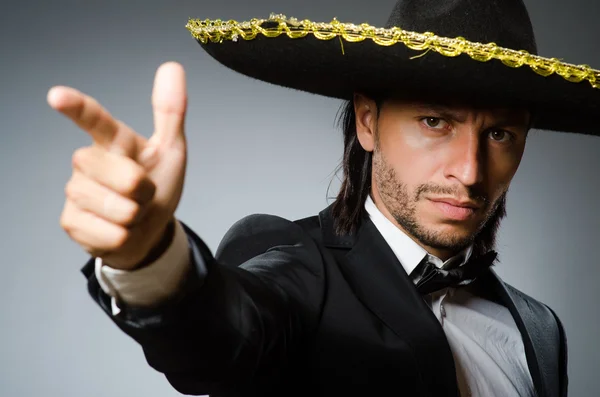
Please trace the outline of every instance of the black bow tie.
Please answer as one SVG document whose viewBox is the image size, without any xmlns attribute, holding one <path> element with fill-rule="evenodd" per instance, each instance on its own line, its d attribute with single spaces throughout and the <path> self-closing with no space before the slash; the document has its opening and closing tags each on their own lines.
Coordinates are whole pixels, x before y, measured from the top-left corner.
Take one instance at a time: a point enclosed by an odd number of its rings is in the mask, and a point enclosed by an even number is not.
<svg viewBox="0 0 600 397">
<path fill-rule="evenodd" d="M 420 293 L 424 295 L 440 290 L 447 287 L 460 286 L 468 285 L 491 266 L 497 256 L 497 251 L 490 251 L 485 254 L 476 258 L 471 258 L 468 262 L 461 266 L 453 269 L 441 269 L 429 261 L 427 255 L 410 274 L 411 279 Z"/>
</svg>

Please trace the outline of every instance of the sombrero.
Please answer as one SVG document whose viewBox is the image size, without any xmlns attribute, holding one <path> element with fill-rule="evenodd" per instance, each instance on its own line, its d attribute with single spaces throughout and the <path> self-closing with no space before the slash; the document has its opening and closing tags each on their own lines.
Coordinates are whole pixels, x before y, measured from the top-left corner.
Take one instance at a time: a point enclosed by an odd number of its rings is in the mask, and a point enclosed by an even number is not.
<svg viewBox="0 0 600 397">
<path fill-rule="evenodd" d="M 206 52 L 224 66 L 250 77 L 281 86 L 329 97 L 350 100 L 355 92 L 384 96 L 398 95 L 428 100 L 437 99 L 464 101 L 479 106 L 512 106 L 529 108 L 535 116 L 532 128 L 595 135 L 600 135 L 598 120 L 600 113 L 600 72 L 587 65 L 575 65 L 558 59 L 539 56 L 531 22 L 526 7 L 521 0 L 399 0 L 384 27 L 340 22 L 335 19 L 327 23 L 300 20 L 276 14 L 264 19 L 252 19 L 247 21 L 190 19 L 186 27 Z"/>
</svg>

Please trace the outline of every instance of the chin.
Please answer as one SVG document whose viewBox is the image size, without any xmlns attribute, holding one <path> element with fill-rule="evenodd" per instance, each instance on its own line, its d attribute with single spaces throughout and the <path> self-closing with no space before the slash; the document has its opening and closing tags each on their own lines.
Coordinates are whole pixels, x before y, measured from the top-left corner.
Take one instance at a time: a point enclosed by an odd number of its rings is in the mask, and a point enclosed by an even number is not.
<svg viewBox="0 0 600 397">
<path fill-rule="evenodd" d="M 430 230 L 428 245 L 436 248 L 457 251 L 465 248 L 474 242 L 474 232 L 471 230 L 467 231 L 463 230 Z"/>
<path fill-rule="evenodd" d="M 425 230 L 429 234 L 438 236 L 440 240 L 455 241 L 471 241 L 480 229 L 479 227 L 480 223 L 473 220 L 467 222 L 463 221 L 462 222 L 452 221 L 439 222 L 421 225 L 422 230 Z"/>
<path fill-rule="evenodd" d="M 466 239 L 476 234 L 478 228 L 471 224 L 470 225 L 454 223 L 445 224 L 439 225 L 427 228 L 427 229 L 436 234 L 445 235 L 452 238 Z"/>
</svg>

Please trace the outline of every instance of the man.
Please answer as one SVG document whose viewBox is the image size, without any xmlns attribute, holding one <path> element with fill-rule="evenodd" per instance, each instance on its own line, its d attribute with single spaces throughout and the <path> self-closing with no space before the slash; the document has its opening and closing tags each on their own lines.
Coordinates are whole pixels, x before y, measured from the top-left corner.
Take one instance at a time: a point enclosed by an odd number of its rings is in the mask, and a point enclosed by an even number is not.
<svg viewBox="0 0 600 397">
<path fill-rule="evenodd" d="M 148 141 L 103 110 L 94 100 L 68 87 L 56 87 L 47 94 L 50 105 L 69 117 L 92 136 L 94 145 L 76 151 L 61 223 L 66 232 L 93 257 L 84 268 L 91 296 L 119 327 L 142 346 L 148 362 L 183 393 L 234 396 L 377 395 L 440 396 L 567 396 L 566 339 L 560 321 L 548 307 L 501 281 L 493 271 L 495 233 L 505 213 L 505 195 L 521 161 L 530 127 L 596 134 L 594 116 L 600 106 L 597 71 L 531 56 L 511 49 L 537 52 L 527 12 L 520 1 L 398 1 L 385 30 L 348 25 L 301 22 L 278 16 L 248 24 L 190 21 L 188 28 L 209 54 L 225 65 L 244 74 L 288 87 L 349 100 L 344 113 L 344 180 L 335 203 L 317 215 L 294 222 L 270 215 L 252 215 L 240 221 L 226 234 L 214 257 L 196 233 L 173 215 L 182 193 L 187 153 L 183 128 L 186 105 L 185 78 L 180 65 L 169 63 L 158 69 L 153 94 L 155 133 Z M 415 33 L 430 31 L 440 36 Z"/>
</svg>

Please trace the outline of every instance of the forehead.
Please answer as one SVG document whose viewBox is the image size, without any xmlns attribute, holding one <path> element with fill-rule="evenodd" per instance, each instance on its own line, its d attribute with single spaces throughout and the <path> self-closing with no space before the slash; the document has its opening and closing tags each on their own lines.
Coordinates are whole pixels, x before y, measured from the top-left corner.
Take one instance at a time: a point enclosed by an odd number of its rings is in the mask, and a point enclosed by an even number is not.
<svg viewBox="0 0 600 397">
<path fill-rule="evenodd" d="M 451 118 L 456 121 L 465 122 L 471 119 L 483 118 L 516 124 L 529 124 L 531 116 L 531 112 L 527 109 L 520 107 L 512 107 L 504 105 L 487 105 L 472 103 L 453 101 L 444 101 L 397 99 L 392 98 L 384 101 L 382 109 L 399 114 L 406 114 L 408 115 L 417 114 L 425 116 L 442 116 Z"/>
</svg>

